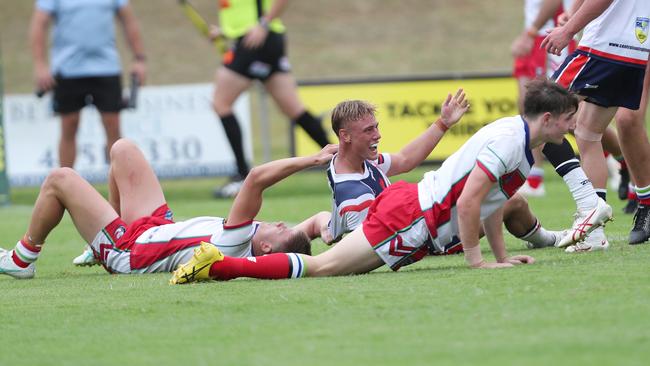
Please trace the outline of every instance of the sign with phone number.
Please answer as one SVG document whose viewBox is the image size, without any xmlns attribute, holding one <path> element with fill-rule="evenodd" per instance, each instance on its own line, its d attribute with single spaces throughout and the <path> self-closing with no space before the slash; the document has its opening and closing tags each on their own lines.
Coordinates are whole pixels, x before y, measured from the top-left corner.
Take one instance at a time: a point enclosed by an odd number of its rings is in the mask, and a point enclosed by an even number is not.
<svg viewBox="0 0 650 366">
<path fill-rule="evenodd" d="M 232 175 L 236 173 L 234 156 L 221 124 L 211 106 L 213 88 L 212 84 L 141 87 L 136 110 L 126 110 L 121 113 L 121 135 L 136 142 L 160 178 L 176 178 Z M 60 133 L 60 119 L 51 112 L 51 94 L 39 99 L 32 95 L 7 95 L 4 100 L 6 160 L 10 186 L 31 186 L 40 185 L 50 170 L 58 166 L 58 144 Z M 77 156 L 74 169 L 91 182 L 105 182 L 108 170 L 105 134 L 98 111 L 92 106 L 82 110 L 80 126 L 77 136 Z M 250 100 L 248 93 L 244 93 L 235 103 L 234 112 L 241 125 L 245 151 L 248 160 L 252 161 L 252 150 Z"/>
</svg>

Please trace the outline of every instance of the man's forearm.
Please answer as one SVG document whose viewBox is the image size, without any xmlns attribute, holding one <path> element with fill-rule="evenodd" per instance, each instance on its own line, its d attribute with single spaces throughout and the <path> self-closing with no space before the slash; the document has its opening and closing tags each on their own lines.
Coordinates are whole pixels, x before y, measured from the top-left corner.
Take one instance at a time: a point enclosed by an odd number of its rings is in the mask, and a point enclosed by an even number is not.
<svg viewBox="0 0 650 366">
<path fill-rule="evenodd" d="M 121 18 L 127 42 L 133 54 L 134 59 L 140 61 L 144 61 L 145 57 L 145 52 L 138 23 L 129 5 L 127 5 L 120 13 L 120 18 Z"/>
<path fill-rule="evenodd" d="M 587 24 L 596 18 L 606 10 L 614 0 L 590 0 L 583 3 L 571 17 L 565 26 L 568 31 L 575 35 L 577 33 L 583 29 Z"/>
<path fill-rule="evenodd" d="M 562 0 L 544 0 L 537 15 L 532 24 L 533 29 L 530 31 L 534 31 L 535 34 L 539 32 L 539 29 L 541 29 L 547 21 L 553 18 L 562 4 Z"/>
<path fill-rule="evenodd" d="M 35 67 L 47 67 L 46 54 L 46 44 L 45 40 L 46 36 L 46 29 L 48 24 L 47 15 L 37 10 L 33 16 L 30 25 L 30 46 Z"/>
<path fill-rule="evenodd" d="M 312 157 L 295 157 L 291 158 L 286 158 L 266 163 L 252 169 L 247 178 L 254 180 L 254 184 L 264 189 L 297 172 L 310 167 L 316 166 L 319 164 L 316 158 Z"/>
<path fill-rule="evenodd" d="M 286 7 L 288 0 L 275 0 L 270 8 L 268 13 L 263 15 L 263 16 L 267 22 L 269 22 L 276 18 L 278 18 L 283 12 Z"/>
<path fill-rule="evenodd" d="M 505 244 L 502 230 L 503 224 L 503 207 L 501 207 L 483 221 L 483 225 L 489 244 L 497 262 L 504 262 L 507 257 L 507 252 L 505 248 Z"/>
</svg>

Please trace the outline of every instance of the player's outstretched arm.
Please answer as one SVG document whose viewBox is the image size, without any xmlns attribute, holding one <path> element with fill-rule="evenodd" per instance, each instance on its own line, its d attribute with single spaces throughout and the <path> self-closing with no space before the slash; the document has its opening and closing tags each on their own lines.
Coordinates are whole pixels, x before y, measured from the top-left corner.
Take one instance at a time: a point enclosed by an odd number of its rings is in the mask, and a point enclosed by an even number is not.
<svg viewBox="0 0 650 366">
<path fill-rule="evenodd" d="M 294 227 L 294 228 L 303 232 L 308 236 L 310 240 L 320 237 L 326 244 L 330 244 L 333 240 L 332 236 L 329 232 L 328 224 L 331 218 L 331 213 L 327 211 L 322 211 L 315 214 Z"/>
<path fill-rule="evenodd" d="M 489 268 L 512 267 L 511 263 L 495 263 L 487 262 L 483 259 L 480 248 L 479 241 L 480 228 L 481 224 L 480 215 L 481 204 L 491 189 L 494 183 L 480 167 L 476 165 L 470 174 L 459 198 L 457 202 L 457 209 L 459 232 L 465 255 L 465 258 L 469 266 L 473 268 Z"/>
<path fill-rule="evenodd" d="M 469 108 L 469 103 L 465 96 L 463 89 L 458 89 L 455 95 L 448 94 L 448 95 L 442 106 L 440 118 L 423 133 L 404 147 L 398 154 L 391 154 L 391 165 L 387 175 L 391 176 L 410 171 L 422 163 L 440 141 L 446 131 L 452 126 L 457 123 Z"/>
<path fill-rule="evenodd" d="M 250 171 L 245 180 L 240 191 L 235 199 L 227 220 L 228 225 L 236 225 L 253 220 L 260 210 L 262 202 L 262 194 L 264 190 L 292 174 L 304 169 L 322 165 L 330 161 L 335 153 L 338 151 L 338 145 L 327 145 L 319 152 L 311 156 L 288 158 L 274 161 L 255 167 Z"/>
<path fill-rule="evenodd" d="M 492 251 L 498 263 L 509 263 L 513 265 L 522 264 L 531 264 L 535 262 L 533 257 L 526 255 L 518 255 L 510 257 L 508 255 L 505 247 L 505 243 L 503 235 L 503 215 L 504 209 L 502 207 L 483 220 L 483 225 L 486 237 L 490 245 Z"/>
</svg>

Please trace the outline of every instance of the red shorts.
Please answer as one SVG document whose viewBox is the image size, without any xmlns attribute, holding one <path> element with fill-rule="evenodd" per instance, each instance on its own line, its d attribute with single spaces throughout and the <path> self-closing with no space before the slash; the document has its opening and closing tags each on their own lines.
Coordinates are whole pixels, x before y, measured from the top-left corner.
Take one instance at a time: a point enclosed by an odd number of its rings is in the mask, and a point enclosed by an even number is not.
<svg viewBox="0 0 650 366">
<path fill-rule="evenodd" d="M 557 56 L 549 54 L 543 49 L 539 47 L 546 36 L 537 36 L 534 41 L 534 45 L 531 51 L 528 55 L 516 58 L 514 62 L 513 76 L 516 78 L 523 78 L 534 79 L 538 77 L 546 76 L 550 77 L 553 73 L 561 64 L 568 55 L 575 50 L 575 41 L 571 41 L 568 47 L 563 51 L 561 56 Z"/>
<path fill-rule="evenodd" d="M 416 262 L 428 253 L 428 244 L 431 240 L 423 214 L 419 204 L 417 184 L 400 181 L 386 188 L 374 201 L 370 207 L 366 218 L 363 223 L 363 232 L 373 249 L 391 269 L 396 270 L 403 266 Z"/>
<path fill-rule="evenodd" d="M 100 261 L 106 270 L 111 273 L 131 273 L 131 262 L 130 253 L 135 244 L 136 239 L 144 232 L 152 227 L 175 223 L 172 219 L 172 213 L 167 204 L 163 204 L 150 215 L 137 219 L 127 226 L 125 222 L 119 217 L 114 220 L 110 223 L 98 234 L 90 245 L 95 255 Z"/>
</svg>

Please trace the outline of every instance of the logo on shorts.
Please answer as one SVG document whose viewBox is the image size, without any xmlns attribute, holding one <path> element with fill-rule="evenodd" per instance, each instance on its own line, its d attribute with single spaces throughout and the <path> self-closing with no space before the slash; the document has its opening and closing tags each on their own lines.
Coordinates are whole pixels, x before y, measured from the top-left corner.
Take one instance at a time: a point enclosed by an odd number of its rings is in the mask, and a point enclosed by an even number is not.
<svg viewBox="0 0 650 366">
<path fill-rule="evenodd" d="M 250 64 L 249 69 L 249 73 L 254 76 L 256 77 L 263 78 L 267 77 L 270 73 L 271 71 L 271 67 L 269 64 L 258 61 L 255 61 Z"/>
<path fill-rule="evenodd" d="M 115 231 L 114 233 L 114 237 L 115 239 L 119 239 L 124 235 L 125 231 L 126 230 L 124 226 L 120 225 Z"/>
<path fill-rule="evenodd" d="M 408 246 L 403 244 L 403 240 L 400 235 L 396 235 L 393 239 L 390 240 L 389 249 L 389 254 L 393 256 L 406 256 L 411 254 L 417 247 Z"/>
<path fill-rule="evenodd" d="M 597 85 L 593 85 L 588 83 L 586 83 L 584 87 L 584 89 L 596 89 L 600 86 Z"/>
<path fill-rule="evenodd" d="M 636 38 L 640 41 L 638 42 L 643 43 L 647 40 L 649 31 L 650 19 L 650 18 L 642 17 L 637 17 L 635 23 L 635 30 Z"/>
</svg>

